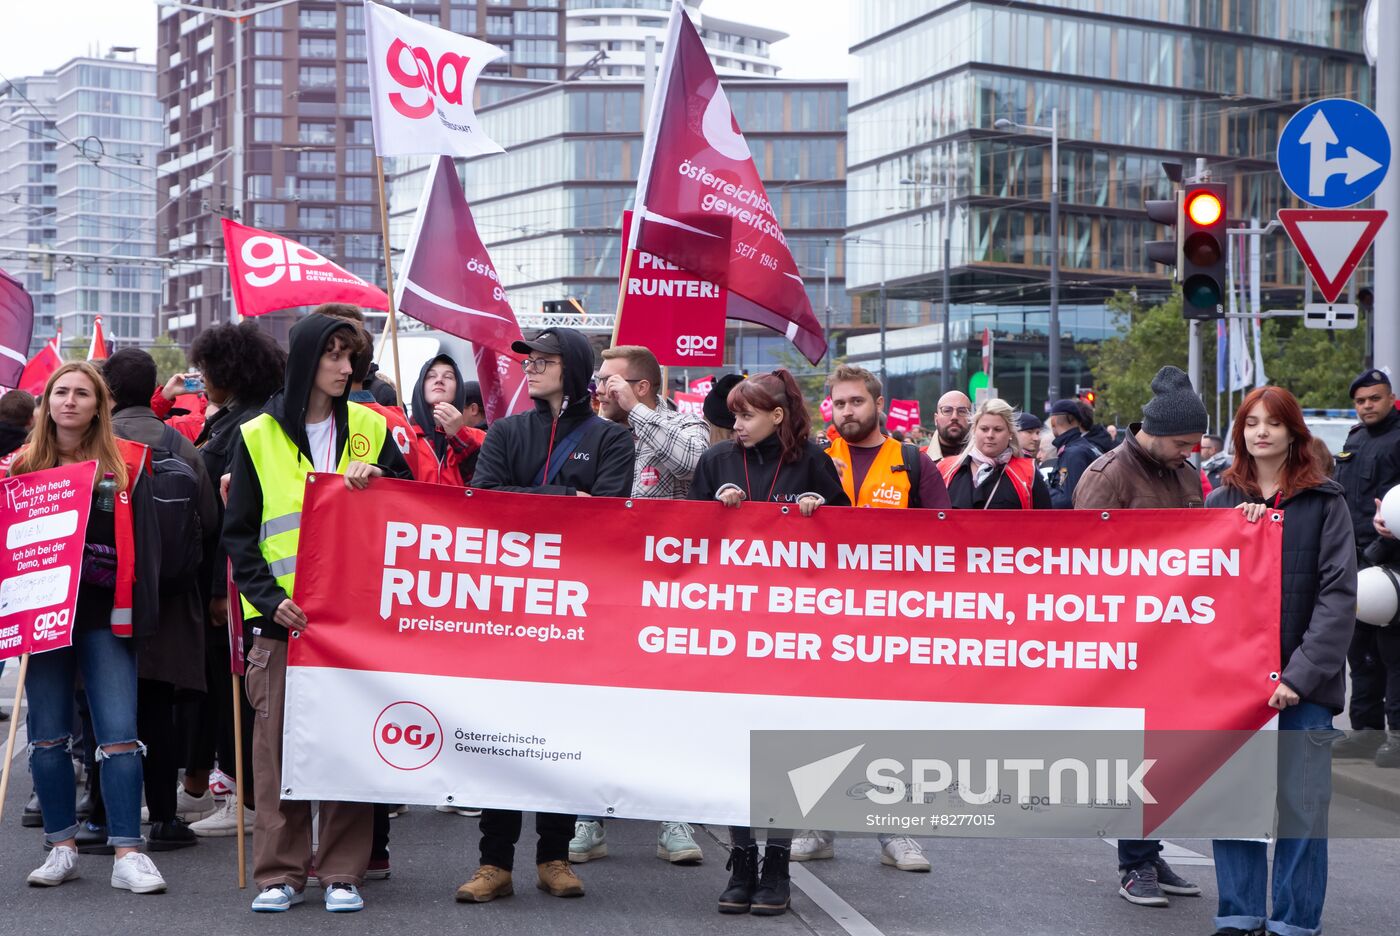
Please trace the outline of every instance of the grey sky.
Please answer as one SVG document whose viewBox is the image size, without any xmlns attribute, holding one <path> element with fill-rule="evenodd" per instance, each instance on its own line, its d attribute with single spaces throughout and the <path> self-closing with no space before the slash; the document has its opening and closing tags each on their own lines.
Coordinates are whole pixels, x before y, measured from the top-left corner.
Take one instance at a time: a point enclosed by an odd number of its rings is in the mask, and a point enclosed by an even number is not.
<svg viewBox="0 0 1400 936">
<path fill-rule="evenodd" d="M 4 28 L 0 30 L 0 70 L 7 78 L 35 74 L 55 68 L 74 56 L 103 53 L 113 45 L 137 45 L 140 61 L 155 61 L 156 9 L 153 0 L 5 0 L 4 6 Z M 715 16 L 777 28 L 792 33 L 792 37 L 774 46 L 773 53 L 787 77 L 848 77 L 845 48 L 850 0 L 705 0 L 702 10 Z"/>
</svg>

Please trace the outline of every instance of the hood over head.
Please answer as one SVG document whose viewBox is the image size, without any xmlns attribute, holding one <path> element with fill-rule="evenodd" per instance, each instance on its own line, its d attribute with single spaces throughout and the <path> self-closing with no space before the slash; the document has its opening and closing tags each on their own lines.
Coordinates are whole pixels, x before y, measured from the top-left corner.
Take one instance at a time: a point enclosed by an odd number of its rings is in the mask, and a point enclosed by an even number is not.
<svg viewBox="0 0 1400 936">
<path fill-rule="evenodd" d="M 451 367 L 456 377 L 456 391 L 450 403 L 460 411 L 464 410 L 467 404 L 468 389 L 463 379 L 461 371 L 454 359 L 450 355 L 444 353 L 436 356 L 425 363 L 421 369 L 419 378 L 413 390 L 412 401 L 412 419 L 432 444 L 439 459 L 445 454 L 448 441 L 446 436 L 434 421 L 431 408 L 426 401 L 426 379 L 429 371 L 435 364 L 446 363 Z"/>
<path fill-rule="evenodd" d="M 512 350 L 519 354 L 527 354 L 531 351 L 549 354 L 560 354 L 563 360 L 563 382 L 564 402 L 563 412 L 577 411 L 581 408 L 591 409 L 588 387 L 592 376 L 595 361 L 593 349 L 586 336 L 571 328 L 557 327 L 544 330 L 533 339 L 517 341 L 512 344 Z M 535 400 L 536 409 L 548 412 L 549 408 L 547 401 Z"/>
<path fill-rule="evenodd" d="M 290 332 L 288 357 L 282 394 L 270 402 L 268 409 L 291 439 L 304 451 L 309 452 L 309 444 L 305 433 L 306 413 L 317 370 L 327 342 L 334 332 L 341 329 L 352 330 L 358 327 L 346 320 L 313 313 L 295 323 Z M 349 396 L 355 385 L 351 376 L 342 395 L 333 400 L 332 409 L 337 426 L 343 426 L 348 419 Z M 364 363 L 357 357 L 351 364 L 357 373 Z"/>
</svg>

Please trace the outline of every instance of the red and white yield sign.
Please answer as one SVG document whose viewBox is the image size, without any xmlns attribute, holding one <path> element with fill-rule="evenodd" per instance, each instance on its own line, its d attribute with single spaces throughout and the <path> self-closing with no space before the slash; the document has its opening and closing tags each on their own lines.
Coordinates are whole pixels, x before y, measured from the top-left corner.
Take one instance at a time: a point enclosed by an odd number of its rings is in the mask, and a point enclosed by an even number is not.
<svg viewBox="0 0 1400 936">
<path fill-rule="evenodd" d="M 1333 304 L 1371 245 L 1388 214 L 1385 210 L 1371 209 L 1328 210 L 1324 209 L 1279 209 L 1278 217 L 1327 303 Z"/>
</svg>

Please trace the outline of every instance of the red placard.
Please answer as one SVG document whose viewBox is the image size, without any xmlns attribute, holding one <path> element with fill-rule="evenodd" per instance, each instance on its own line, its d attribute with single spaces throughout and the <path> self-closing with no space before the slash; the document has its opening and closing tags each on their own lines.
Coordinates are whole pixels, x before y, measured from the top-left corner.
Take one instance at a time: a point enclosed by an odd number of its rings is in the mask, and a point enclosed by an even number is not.
<svg viewBox="0 0 1400 936">
<path fill-rule="evenodd" d="M 71 646 L 76 601 L 97 463 L 92 461 L 18 475 L 2 481 L 3 497 L 0 501 L 0 523 L 5 537 L 0 556 L 0 659 Z"/>
<path fill-rule="evenodd" d="M 634 252 L 622 303 L 617 344 L 649 347 L 663 366 L 719 366 L 724 362 L 726 291 L 716 284 L 702 280 L 658 256 L 642 250 Z M 625 211 L 623 217 L 622 245 L 628 244 L 632 219 L 631 211 Z"/>
<path fill-rule="evenodd" d="M 906 400 L 892 399 L 889 404 L 887 419 L 887 428 L 890 432 L 896 431 L 907 432 L 920 424 L 920 408 L 917 400 Z"/>
<path fill-rule="evenodd" d="M 673 399 L 679 412 L 703 417 L 703 407 L 705 395 L 697 393 L 675 393 Z"/>
<path fill-rule="evenodd" d="M 712 390 L 715 378 L 713 374 L 692 380 L 689 385 L 689 389 L 690 393 L 705 396 Z"/>
</svg>

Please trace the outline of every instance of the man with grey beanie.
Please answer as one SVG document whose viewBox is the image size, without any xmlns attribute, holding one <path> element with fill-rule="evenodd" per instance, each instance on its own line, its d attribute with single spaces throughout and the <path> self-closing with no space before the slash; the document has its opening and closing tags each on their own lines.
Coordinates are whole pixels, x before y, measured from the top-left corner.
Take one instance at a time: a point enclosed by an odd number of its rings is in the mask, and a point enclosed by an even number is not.
<svg viewBox="0 0 1400 936">
<path fill-rule="evenodd" d="M 1154 396 L 1143 409 L 1143 422 L 1131 425 L 1124 443 L 1102 455 L 1083 473 L 1074 492 L 1073 504 L 1076 509 L 1202 508 L 1204 504 L 1199 470 L 1187 461 L 1209 426 L 1203 402 L 1182 370 L 1168 365 L 1158 372 L 1151 384 Z M 1180 877 L 1161 856 L 1161 842 L 1156 840 L 1119 840 L 1120 896 L 1138 906 L 1166 907 L 1169 895 L 1200 896 L 1201 887 Z"/>
</svg>

